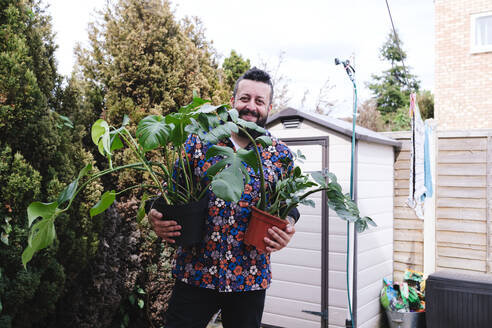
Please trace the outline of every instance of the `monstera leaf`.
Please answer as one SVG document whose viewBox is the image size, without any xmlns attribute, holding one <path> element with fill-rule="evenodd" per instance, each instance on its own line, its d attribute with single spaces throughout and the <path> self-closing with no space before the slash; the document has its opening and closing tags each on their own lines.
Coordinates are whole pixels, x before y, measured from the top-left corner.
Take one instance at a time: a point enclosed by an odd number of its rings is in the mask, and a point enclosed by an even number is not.
<svg viewBox="0 0 492 328">
<path fill-rule="evenodd" d="M 240 198 L 244 190 L 244 182 L 248 183 L 250 179 L 248 172 L 244 163 L 248 164 L 256 172 L 258 169 L 258 164 L 254 151 L 241 149 L 235 152 L 229 147 L 213 146 L 207 151 L 206 155 L 207 159 L 217 156 L 224 157 L 220 161 L 210 167 L 206 172 L 208 177 L 213 179 L 211 185 L 212 190 L 218 197 L 227 201 L 238 201 Z"/>
<path fill-rule="evenodd" d="M 136 135 L 139 143 L 145 151 L 153 150 L 161 146 L 167 145 L 169 136 L 171 131 L 171 126 L 165 122 L 165 117 L 158 115 L 152 115 L 146 117 L 140 121 L 137 127 Z"/>
<path fill-rule="evenodd" d="M 110 129 L 108 123 L 102 119 L 98 119 L 92 126 L 91 133 L 92 140 L 98 147 L 99 152 L 104 156 L 111 154 L 111 142 Z"/>
<path fill-rule="evenodd" d="M 237 125 L 229 120 L 229 115 L 226 107 L 222 105 L 220 106 L 211 106 L 207 104 L 199 108 L 199 114 L 195 117 L 191 118 L 190 123 L 185 129 L 186 132 L 197 135 L 205 142 L 215 144 L 221 140 L 231 137 L 232 132 L 237 133 L 238 129 Z"/>
</svg>

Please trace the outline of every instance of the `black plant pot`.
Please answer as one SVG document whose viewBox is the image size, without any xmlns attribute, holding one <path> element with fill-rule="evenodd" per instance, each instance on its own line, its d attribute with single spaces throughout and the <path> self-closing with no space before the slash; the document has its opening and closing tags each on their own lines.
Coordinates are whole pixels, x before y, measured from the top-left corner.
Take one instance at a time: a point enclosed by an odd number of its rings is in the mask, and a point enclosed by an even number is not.
<svg viewBox="0 0 492 328">
<path fill-rule="evenodd" d="M 153 200 L 149 200 L 150 205 L 149 210 L 153 208 L 162 213 L 162 220 L 174 220 L 182 227 L 180 231 L 181 235 L 174 238 L 176 242 L 174 245 L 179 246 L 191 246 L 203 241 L 206 217 L 208 213 L 208 202 L 209 198 L 208 195 L 198 201 L 180 205 L 167 205 L 165 201 L 161 196 Z"/>
</svg>

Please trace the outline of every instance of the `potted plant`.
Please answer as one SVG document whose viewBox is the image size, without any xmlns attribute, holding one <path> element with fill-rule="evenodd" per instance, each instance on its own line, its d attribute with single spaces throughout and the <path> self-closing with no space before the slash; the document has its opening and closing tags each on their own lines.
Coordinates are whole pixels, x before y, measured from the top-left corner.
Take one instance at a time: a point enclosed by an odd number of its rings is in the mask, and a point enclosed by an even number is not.
<svg viewBox="0 0 492 328">
<path fill-rule="evenodd" d="M 314 202 L 307 197 L 321 191 L 326 193 L 328 206 L 335 211 L 340 218 L 354 223 L 357 231 L 362 232 L 370 225 L 377 226 L 370 217 L 361 217 L 358 207 L 350 198 L 348 194 L 343 194 L 341 187 L 338 183 L 335 175 L 328 172 L 315 172 L 311 174 L 312 181 L 309 175 L 303 174 L 299 166 L 293 167 L 291 174 L 280 180 L 276 181 L 275 187 L 266 184 L 259 149 L 255 147 L 249 151 L 240 149 L 236 154 L 230 147 L 213 146 L 207 151 L 206 158 L 219 155 L 227 159 L 219 162 L 207 169 L 207 175 L 213 177 L 212 186 L 217 196 L 224 199 L 232 199 L 234 195 L 241 194 L 244 187 L 243 179 L 248 183 L 249 175 L 240 160 L 250 165 L 260 178 L 260 199 L 256 206 L 251 208 L 252 214 L 244 240 L 246 244 L 252 245 L 261 250 L 266 251 L 265 237 L 269 228 L 275 225 L 282 229 L 288 224 L 285 220 L 290 210 L 301 204 L 314 206 Z M 272 146 L 272 140 L 267 136 L 263 135 L 254 139 L 249 131 L 253 130 L 264 134 L 264 129 L 251 122 L 240 119 L 236 110 L 232 109 L 228 113 L 228 121 L 233 122 L 242 133 L 247 136 L 251 143 L 264 147 Z M 282 170 L 287 171 L 288 167 L 293 165 L 293 160 L 288 159 L 282 163 Z M 298 153 L 296 157 L 303 158 L 302 154 Z"/>
<path fill-rule="evenodd" d="M 212 107 L 204 100 L 194 96 L 193 102 L 174 113 L 165 116 L 151 115 L 141 120 L 138 125 L 135 138 L 127 128 L 130 119 L 125 118 L 121 127 L 117 128 L 110 127 L 107 122 L 101 119 L 93 124 L 91 133 L 93 142 L 97 145 L 100 153 L 108 158 L 109 168 L 98 172 L 92 172 L 92 165 L 88 164 L 79 172 L 78 177 L 67 186 L 59 195 L 56 201 L 50 203 L 34 202 L 30 204 L 27 211 L 30 230 L 28 245 L 21 256 L 24 267 L 36 252 L 51 245 L 56 237 L 54 222 L 58 215 L 68 210 L 73 200 L 82 189 L 92 181 L 108 174 L 127 169 L 147 171 L 151 182 L 135 185 L 120 191 L 111 190 L 104 193 L 99 202 L 90 209 L 91 217 L 103 212 L 113 203 L 117 195 L 136 188 L 143 189 L 161 197 L 152 199 L 149 207 L 160 206 L 159 210 L 167 215 L 167 219 L 181 220 L 182 235 L 187 235 L 177 244 L 190 245 L 200 240 L 205 215 L 208 204 L 206 197 L 209 188 L 220 198 L 227 201 L 238 201 L 243 193 L 245 183 L 249 182 L 250 177 L 243 163 L 248 164 L 260 177 L 260 200 L 253 212 L 249 228 L 253 227 L 258 213 L 265 212 L 278 215 L 277 223 L 285 227 L 285 217 L 290 209 L 300 203 L 312 204 L 307 197 L 314 192 L 322 190 L 328 194 L 328 205 L 335 210 L 341 218 L 355 222 L 359 230 L 364 230 L 368 224 L 374 224 L 370 218 L 361 218 L 356 205 L 343 193 L 334 176 L 329 174 L 313 175 L 318 183 L 310 182 L 296 167 L 291 176 L 279 181 L 273 195 L 274 202 L 267 207 L 267 193 L 260 154 L 257 147 L 250 150 L 239 149 L 235 153 L 231 148 L 214 145 L 206 153 L 207 160 L 216 155 L 221 158 L 206 171 L 206 175 L 201 178 L 193 174 L 188 160 L 185 156 L 183 146 L 189 134 L 195 134 L 205 141 L 215 144 L 220 140 L 231 136 L 232 132 L 244 132 L 252 143 L 267 147 L 272 144 L 272 140 L 264 135 L 254 139 L 247 129 L 262 133 L 266 131 L 254 123 L 240 119 L 236 109 L 229 110 L 223 105 Z M 112 151 L 128 146 L 138 159 L 136 162 L 113 167 L 112 162 Z M 145 201 L 151 198 L 146 192 L 143 197 L 141 206 L 136 219 L 141 220 L 145 214 Z M 149 156 L 150 152 L 159 150 L 163 160 L 155 161 Z M 303 195 L 299 192 L 316 185 L 318 189 L 308 191 Z M 193 208 L 191 215 L 184 215 L 184 209 Z M 188 234 L 188 226 L 197 232 Z M 326 177 L 331 178 L 331 182 L 326 182 Z M 202 213 L 202 219 L 195 219 Z M 262 245 L 255 245 L 261 249 Z"/>
<path fill-rule="evenodd" d="M 137 216 L 138 221 L 145 216 L 145 201 L 150 199 L 148 207 L 160 206 L 159 210 L 169 219 L 178 220 L 183 227 L 182 238 L 177 240 L 178 245 L 191 245 L 201 239 L 208 203 L 208 185 L 214 178 L 208 177 L 199 180 L 193 173 L 183 147 L 189 133 L 202 129 L 208 133 L 208 139 L 215 135 L 220 138 L 230 134 L 231 130 L 238 131 L 235 124 L 219 124 L 227 113 L 226 105 L 212 106 L 202 99 L 194 97 L 192 103 L 183 107 L 177 112 L 165 116 L 157 115 L 147 116 L 138 123 L 135 136 L 132 135 L 127 127 L 129 120 L 125 115 L 122 125 L 117 128 L 109 126 L 105 120 L 99 119 L 93 125 L 91 131 L 92 140 L 98 147 L 99 152 L 108 159 L 109 167 L 101 171 L 94 171 L 91 164 L 87 164 L 73 181 L 63 189 L 56 200 L 50 203 L 34 202 L 29 205 L 27 211 L 30 230 L 28 244 L 21 257 L 24 267 L 30 261 L 34 254 L 52 244 L 56 235 L 54 222 L 57 216 L 69 209 L 74 199 L 85 186 L 102 176 L 124 170 L 142 170 L 147 172 L 150 182 L 134 185 L 119 191 L 113 190 L 105 191 L 98 202 L 90 209 L 90 217 L 101 213 L 111 206 L 118 195 L 136 188 L 145 190 Z M 113 167 L 112 158 L 113 152 L 127 146 L 137 158 L 135 162 Z M 154 160 L 159 155 L 160 161 Z M 197 216 L 202 218 L 197 220 Z"/>
</svg>

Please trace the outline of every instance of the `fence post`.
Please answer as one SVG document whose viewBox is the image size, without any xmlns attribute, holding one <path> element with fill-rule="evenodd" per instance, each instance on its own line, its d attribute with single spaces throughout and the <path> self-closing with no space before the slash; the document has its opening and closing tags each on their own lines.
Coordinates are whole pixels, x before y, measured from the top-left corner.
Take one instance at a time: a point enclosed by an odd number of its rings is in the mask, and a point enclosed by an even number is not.
<svg viewBox="0 0 492 328">
<path fill-rule="evenodd" d="M 429 198 L 426 198 L 424 205 L 424 224 L 423 231 L 424 235 L 423 256 L 423 265 L 424 275 L 428 275 L 435 272 L 436 262 L 436 210 L 437 190 L 436 186 L 437 176 L 438 141 L 437 125 L 431 123 L 431 134 L 429 140 L 429 151 L 432 180 L 433 196 Z"/>
<path fill-rule="evenodd" d="M 491 204 L 491 198 L 492 176 L 491 168 L 492 154 L 492 138 L 489 131 L 487 134 L 486 159 L 486 274 L 491 272 L 491 236 Z"/>
</svg>

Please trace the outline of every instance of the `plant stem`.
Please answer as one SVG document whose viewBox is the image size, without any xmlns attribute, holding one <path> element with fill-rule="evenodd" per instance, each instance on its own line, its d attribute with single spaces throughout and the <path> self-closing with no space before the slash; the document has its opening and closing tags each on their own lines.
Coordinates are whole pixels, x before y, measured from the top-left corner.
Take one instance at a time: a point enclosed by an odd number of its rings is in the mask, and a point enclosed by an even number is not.
<svg viewBox="0 0 492 328">
<path fill-rule="evenodd" d="M 282 213 L 280 217 L 281 219 L 285 219 L 292 208 L 296 207 L 302 200 L 306 198 L 310 195 L 319 191 L 327 190 L 330 188 L 326 188 L 320 188 L 312 190 L 306 193 L 301 197 L 300 197 L 298 202 L 294 202 L 289 205 Z"/>
<path fill-rule="evenodd" d="M 162 163 L 156 162 L 148 162 L 152 165 L 160 167 L 163 170 L 164 174 L 156 173 L 157 174 L 161 176 L 166 177 L 168 178 L 167 187 L 168 185 L 167 191 L 168 195 L 170 193 L 175 196 L 175 198 L 180 200 L 184 203 L 188 202 L 190 200 L 183 196 L 184 195 L 189 195 L 188 189 L 184 187 L 177 183 L 177 181 L 170 176 L 167 167 L 165 167 Z M 169 186 L 174 186 L 177 190 L 173 190 L 169 189 Z"/>
<path fill-rule="evenodd" d="M 162 178 L 164 178 L 167 176 L 164 174 L 159 172 L 155 172 L 154 170 L 154 173 L 158 176 Z M 141 168 L 135 168 L 135 170 L 146 171 L 148 170 L 144 167 Z"/>
<path fill-rule="evenodd" d="M 140 185 L 136 185 L 126 188 L 125 189 L 118 192 L 114 195 L 118 195 L 123 193 L 129 190 L 135 189 L 138 188 L 143 188 L 143 187 L 159 189 L 159 188 L 153 185 L 141 184 Z"/>
<path fill-rule="evenodd" d="M 165 192 L 162 186 L 162 184 L 157 178 L 152 168 L 148 163 L 147 159 L 138 151 L 138 145 L 135 140 L 130 133 L 125 127 L 123 130 L 126 133 L 130 140 L 123 134 L 125 133 L 120 133 L 120 134 L 128 144 L 130 148 L 134 153 L 141 161 L 145 168 L 146 168 L 155 184 L 158 186 L 162 196 L 165 200 L 168 205 L 170 205 L 169 199 L 166 197 Z"/>
<path fill-rule="evenodd" d="M 193 195 L 193 184 L 189 175 L 188 176 L 187 167 L 185 165 L 182 154 L 183 152 L 182 146 L 179 146 L 178 148 L 178 152 L 180 165 L 182 169 L 182 173 L 184 174 L 184 179 L 186 184 L 187 190 L 191 191 L 189 192 L 190 196 Z M 179 182 L 179 178 L 178 176 L 178 180 Z"/>
<path fill-rule="evenodd" d="M 208 190 L 208 185 L 210 184 L 207 184 L 202 190 L 199 195 L 197 200 L 198 200 L 202 199 Z"/>
<path fill-rule="evenodd" d="M 166 166 L 165 167 L 162 163 L 158 162 L 148 162 L 152 165 L 157 166 L 162 169 L 162 170 L 164 173 L 160 175 L 164 177 L 169 177 L 169 172 Z"/>
<path fill-rule="evenodd" d="M 255 141 L 252 136 L 248 133 L 246 129 L 240 126 L 238 126 L 239 129 L 244 132 L 244 133 L 248 138 L 253 145 L 257 159 L 259 164 L 260 184 L 260 195 L 261 197 L 260 202 L 258 207 L 259 209 L 264 211 L 266 207 L 265 181 L 263 169 L 263 165 L 259 151 Z"/>
<path fill-rule="evenodd" d="M 115 167 L 117 168 L 112 168 L 101 171 L 95 174 L 82 184 L 76 191 L 65 208 L 60 211 L 63 212 L 69 209 L 67 208 L 70 208 L 72 202 L 75 198 L 78 193 L 83 189 L 91 182 L 95 180 L 100 178 L 101 176 L 120 170 L 130 168 L 135 168 L 142 165 L 142 163 L 138 162 L 136 163 L 126 164 L 126 165 Z"/>
</svg>

